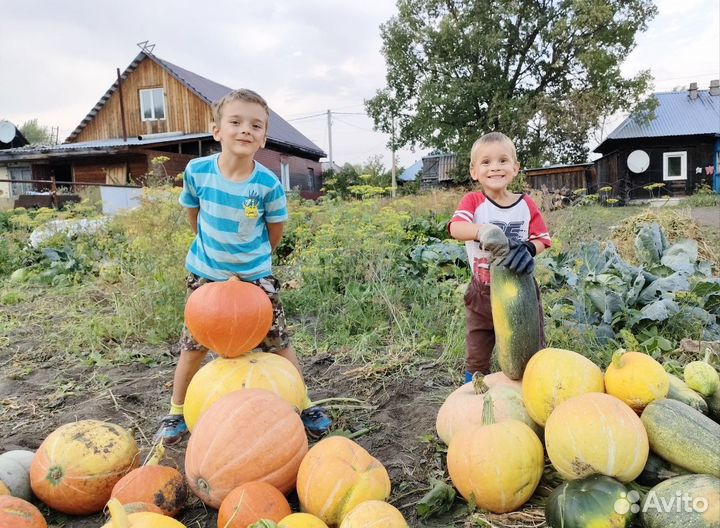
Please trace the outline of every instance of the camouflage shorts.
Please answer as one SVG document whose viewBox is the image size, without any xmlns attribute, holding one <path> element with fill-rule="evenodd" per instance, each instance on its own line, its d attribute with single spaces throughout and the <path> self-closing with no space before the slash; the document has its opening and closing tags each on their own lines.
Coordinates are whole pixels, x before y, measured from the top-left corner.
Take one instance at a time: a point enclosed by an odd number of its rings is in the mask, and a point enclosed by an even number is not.
<svg viewBox="0 0 720 528">
<path fill-rule="evenodd" d="M 257 348 L 265 352 L 275 352 L 289 347 L 290 343 L 284 311 L 280 298 L 280 283 L 274 276 L 269 276 L 253 281 L 247 281 L 262 288 L 267 294 L 271 301 L 273 309 L 273 320 L 271 328 L 263 341 Z M 200 352 L 205 353 L 209 349 L 196 342 L 184 324 L 180 341 L 180 351 Z M 189 273 L 186 282 L 188 290 L 188 295 L 201 286 L 212 281 Z"/>
</svg>

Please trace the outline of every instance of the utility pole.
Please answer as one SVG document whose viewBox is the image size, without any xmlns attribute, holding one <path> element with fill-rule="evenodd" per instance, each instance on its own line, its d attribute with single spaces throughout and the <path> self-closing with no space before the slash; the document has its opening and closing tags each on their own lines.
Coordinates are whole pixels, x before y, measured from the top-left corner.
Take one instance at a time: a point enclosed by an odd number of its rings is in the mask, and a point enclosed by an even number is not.
<svg viewBox="0 0 720 528">
<path fill-rule="evenodd" d="M 392 162 L 391 165 L 391 182 L 392 190 L 391 192 L 392 198 L 396 198 L 396 190 L 397 186 L 396 177 L 396 169 L 395 130 L 395 120 L 393 116 L 392 120 L 391 149 Z"/>
<path fill-rule="evenodd" d="M 333 160 L 332 143 L 332 112 L 329 108 L 327 111 L 328 142 L 328 149 L 329 165 L 331 170 L 334 170 Z"/>
</svg>

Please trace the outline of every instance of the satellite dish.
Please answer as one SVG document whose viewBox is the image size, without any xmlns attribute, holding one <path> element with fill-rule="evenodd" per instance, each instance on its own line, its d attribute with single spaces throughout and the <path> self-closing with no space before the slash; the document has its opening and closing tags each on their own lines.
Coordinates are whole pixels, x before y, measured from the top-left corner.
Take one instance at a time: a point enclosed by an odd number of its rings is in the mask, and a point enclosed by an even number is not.
<svg viewBox="0 0 720 528">
<path fill-rule="evenodd" d="M 641 150 L 636 150 L 631 152 L 627 159 L 627 165 L 630 171 L 637 173 L 641 173 L 645 171 L 649 167 L 650 161 L 649 155 L 645 151 Z"/>
<path fill-rule="evenodd" d="M 16 135 L 16 129 L 14 125 L 8 121 L 0 121 L 0 142 L 6 143 L 10 143 L 14 139 Z"/>
</svg>

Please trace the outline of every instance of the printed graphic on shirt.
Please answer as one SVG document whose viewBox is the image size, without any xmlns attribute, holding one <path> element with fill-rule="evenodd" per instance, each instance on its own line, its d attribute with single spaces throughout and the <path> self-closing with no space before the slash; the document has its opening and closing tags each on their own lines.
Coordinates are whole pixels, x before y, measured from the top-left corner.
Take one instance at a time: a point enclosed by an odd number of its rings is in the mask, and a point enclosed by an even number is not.
<svg viewBox="0 0 720 528">
<path fill-rule="evenodd" d="M 501 228 L 508 239 L 513 239 L 522 240 L 524 235 L 526 231 L 525 227 L 525 223 L 522 221 L 514 221 L 506 222 L 492 220 L 491 223 Z"/>
<path fill-rule="evenodd" d="M 245 217 L 253 219 L 258 218 L 259 214 L 259 202 L 260 198 L 258 194 L 253 192 L 249 197 L 244 200 L 243 205 L 244 213 Z"/>
</svg>

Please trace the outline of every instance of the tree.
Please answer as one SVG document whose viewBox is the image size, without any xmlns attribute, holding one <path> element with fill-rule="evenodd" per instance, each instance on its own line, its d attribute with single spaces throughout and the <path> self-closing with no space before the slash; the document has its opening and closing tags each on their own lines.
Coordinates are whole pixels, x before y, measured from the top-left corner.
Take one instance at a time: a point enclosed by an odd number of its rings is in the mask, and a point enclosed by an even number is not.
<svg viewBox="0 0 720 528">
<path fill-rule="evenodd" d="M 54 144 L 54 139 L 48 127 L 39 125 L 37 118 L 24 122 L 23 124 L 19 129 L 23 136 L 27 139 L 30 144 Z"/>
<path fill-rule="evenodd" d="M 540 165 L 545 162 L 582 162 L 587 160 L 587 138 L 603 118 L 618 111 L 636 109 L 641 96 L 649 88 L 651 77 L 647 69 L 630 78 L 623 77 L 619 67 L 634 47 L 636 34 L 645 29 L 658 10 L 650 0 L 397 0 L 398 14 L 380 27 L 387 67 L 386 86 L 365 104 L 377 130 L 393 135 L 394 146 L 418 145 L 466 154 L 477 136 L 492 131 L 502 131 L 515 140 L 521 160 L 524 166 Z"/>
</svg>

